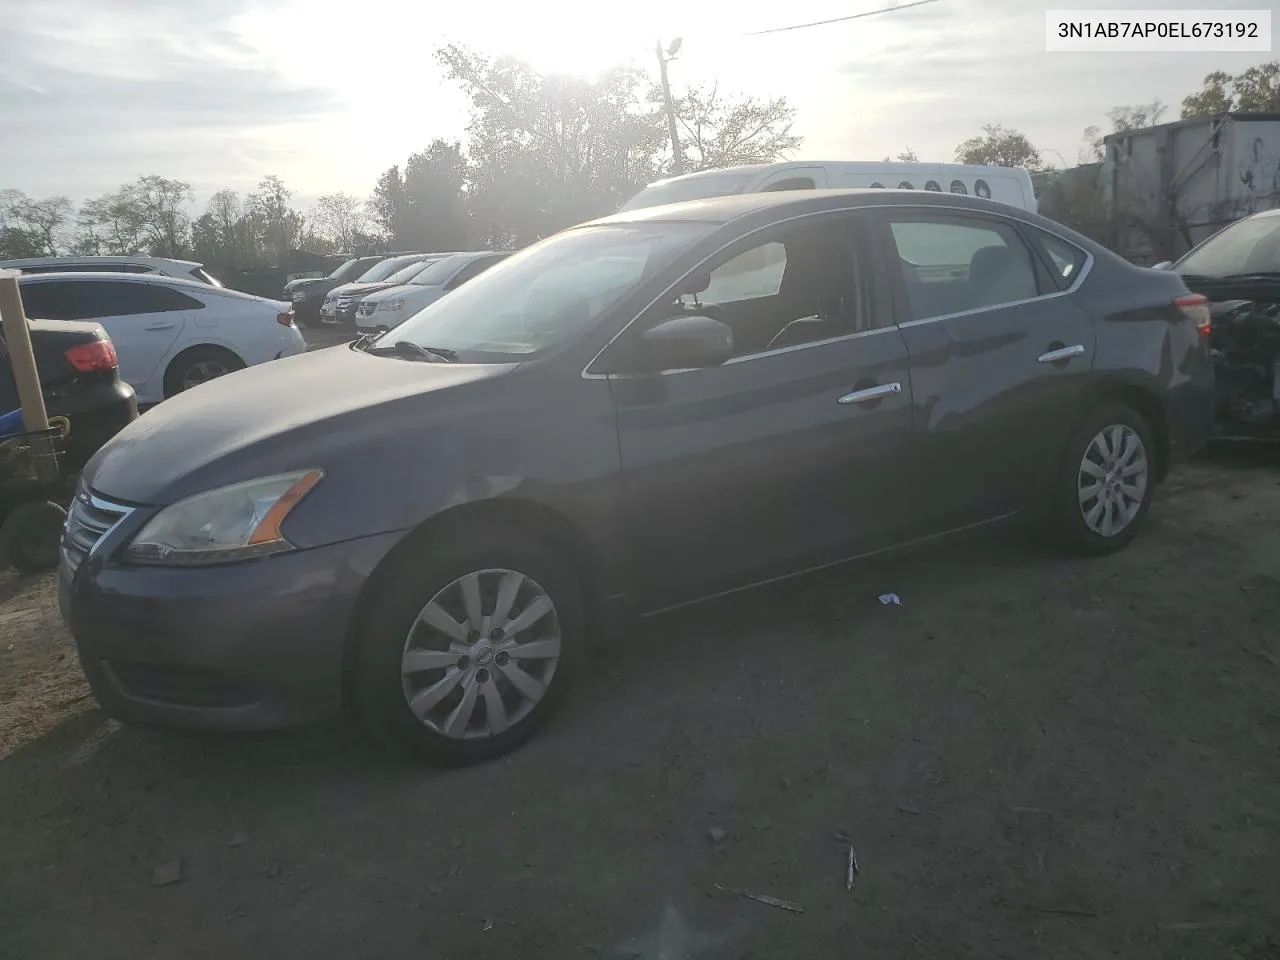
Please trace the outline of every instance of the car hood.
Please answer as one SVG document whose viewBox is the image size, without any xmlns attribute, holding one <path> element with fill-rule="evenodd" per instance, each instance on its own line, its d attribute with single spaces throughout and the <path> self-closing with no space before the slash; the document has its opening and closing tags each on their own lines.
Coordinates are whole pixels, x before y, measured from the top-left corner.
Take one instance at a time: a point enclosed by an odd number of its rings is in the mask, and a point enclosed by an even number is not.
<svg viewBox="0 0 1280 960">
<path fill-rule="evenodd" d="M 367 354 L 342 345 L 255 366 L 185 391 L 155 407 L 109 441 L 83 469 L 84 481 L 100 495 L 138 504 L 167 504 L 196 492 L 248 479 L 359 458 L 362 451 L 429 430 L 436 417 L 444 420 L 452 411 L 445 398 L 511 371 L 515 365 L 425 363 Z"/>
<path fill-rule="evenodd" d="M 384 282 L 371 282 L 369 283 L 350 283 L 339 286 L 330 292 L 333 297 L 339 297 L 355 295 L 360 296 L 386 289 L 391 285 Z"/>
<path fill-rule="evenodd" d="M 307 291 L 325 289 L 326 285 L 330 288 L 337 285 L 330 277 L 320 277 L 318 278 L 303 278 L 292 280 L 284 286 L 283 291 L 286 296 L 297 291 Z"/>
<path fill-rule="evenodd" d="M 431 288 L 422 285 L 408 284 L 400 284 L 393 286 L 385 286 L 381 289 L 363 297 L 361 299 L 379 302 L 415 294 Z"/>
</svg>

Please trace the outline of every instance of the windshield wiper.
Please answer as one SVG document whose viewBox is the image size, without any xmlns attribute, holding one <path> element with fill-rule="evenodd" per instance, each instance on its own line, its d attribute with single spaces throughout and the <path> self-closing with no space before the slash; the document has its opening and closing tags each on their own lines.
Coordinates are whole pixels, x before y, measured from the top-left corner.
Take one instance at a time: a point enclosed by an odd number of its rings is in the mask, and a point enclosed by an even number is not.
<svg viewBox="0 0 1280 960">
<path fill-rule="evenodd" d="M 442 363 L 447 363 L 455 361 L 457 356 L 453 351 L 442 348 L 434 349 L 423 347 L 413 342 L 405 340 L 400 340 L 389 346 L 375 346 L 369 345 L 356 347 L 374 355 L 394 355 L 423 362 Z"/>
<path fill-rule="evenodd" d="M 1243 280 L 1276 282 L 1280 282 L 1280 271 L 1264 271 L 1260 272 L 1254 272 L 1234 274 L 1230 274 L 1220 278 L 1223 280 Z"/>
</svg>

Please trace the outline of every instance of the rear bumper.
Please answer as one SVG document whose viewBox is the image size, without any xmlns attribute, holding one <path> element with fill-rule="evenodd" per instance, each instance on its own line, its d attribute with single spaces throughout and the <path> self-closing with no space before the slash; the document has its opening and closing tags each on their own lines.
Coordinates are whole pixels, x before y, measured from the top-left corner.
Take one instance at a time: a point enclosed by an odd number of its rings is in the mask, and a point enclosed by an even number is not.
<svg viewBox="0 0 1280 960">
<path fill-rule="evenodd" d="M 102 383 L 82 390 L 78 389 L 66 398 L 45 398 L 48 416 L 66 416 L 72 429 L 64 442 L 63 473 L 77 473 L 100 447 L 139 416 L 135 392 L 131 386 L 118 379 L 114 382 Z"/>
<path fill-rule="evenodd" d="M 1168 467 L 1173 467 L 1193 456 L 1203 448 L 1214 435 L 1215 400 L 1211 371 L 1208 376 L 1184 383 L 1169 393 L 1166 405 L 1168 421 Z"/>
</svg>

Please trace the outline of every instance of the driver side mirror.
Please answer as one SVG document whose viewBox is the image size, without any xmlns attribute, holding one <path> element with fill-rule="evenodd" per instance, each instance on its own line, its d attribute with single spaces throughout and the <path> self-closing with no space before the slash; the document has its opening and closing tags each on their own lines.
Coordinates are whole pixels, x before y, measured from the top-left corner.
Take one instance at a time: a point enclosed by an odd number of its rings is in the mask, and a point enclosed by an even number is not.
<svg viewBox="0 0 1280 960">
<path fill-rule="evenodd" d="M 693 369 L 719 366 L 731 358 L 734 349 L 732 330 L 725 324 L 710 317 L 701 315 L 681 315 L 657 324 L 641 336 L 640 351 L 644 368 L 652 372 L 677 369 Z"/>
</svg>

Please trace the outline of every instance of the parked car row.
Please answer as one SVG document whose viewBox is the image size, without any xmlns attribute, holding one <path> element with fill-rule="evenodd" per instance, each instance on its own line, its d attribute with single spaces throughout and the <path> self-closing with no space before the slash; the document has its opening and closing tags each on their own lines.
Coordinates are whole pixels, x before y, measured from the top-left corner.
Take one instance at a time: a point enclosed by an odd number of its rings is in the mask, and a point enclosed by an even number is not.
<svg viewBox="0 0 1280 960">
<path fill-rule="evenodd" d="M 333 287 L 325 295 L 319 311 L 320 323 L 328 325 L 354 326 L 362 332 L 393 328 L 417 311 L 486 270 L 509 254 L 505 252 L 479 251 L 465 252 L 405 254 L 387 258 L 369 269 L 355 281 Z"/>
</svg>

